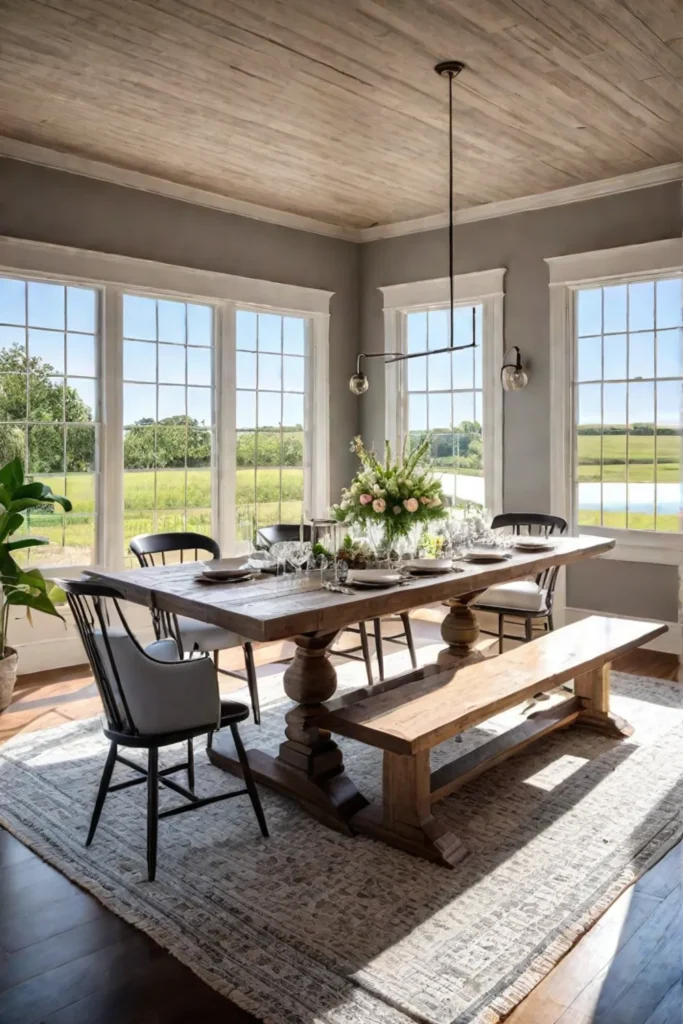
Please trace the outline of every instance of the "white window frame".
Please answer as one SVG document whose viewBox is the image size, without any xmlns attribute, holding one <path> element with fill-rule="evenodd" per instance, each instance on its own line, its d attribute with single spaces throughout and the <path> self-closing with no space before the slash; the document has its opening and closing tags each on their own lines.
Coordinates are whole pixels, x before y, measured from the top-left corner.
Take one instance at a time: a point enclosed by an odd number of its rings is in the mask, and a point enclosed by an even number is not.
<svg viewBox="0 0 683 1024">
<path fill-rule="evenodd" d="M 210 304 L 214 309 L 214 386 L 223 394 L 234 394 L 236 310 L 243 308 L 307 318 L 311 382 L 307 400 L 307 443 L 304 455 L 305 507 L 311 516 L 324 517 L 329 507 L 329 305 L 333 292 L 160 263 L 135 258 L 0 236 L 0 271 L 2 275 L 90 286 L 98 289 L 100 304 L 99 352 L 101 416 L 98 481 L 98 509 L 95 562 L 114 569 L 123 565 L 123 346 L 122 313 L 124 292 Z M 236 422 L 226 403 L 217 402 L 213 508 L 214 534 L 226 555 L 235 551 L 235 492 Z M 78 575 L 82 567 L 46 567 L 45 575 Z"/>
<path fill-rule="evenodd" d="M 578 535 L 577 512 L 575 505 L 575 418 L 573 386 L 576 356 L 575 293 L 585 287 L 624 284 L 683 274 L 683 239 L 674 238 L 655 242 L 545 259 L 549 269 L 550 307 L 550 388 L 551 422 L 550 455 L 551 511 L 569 521 L 571 535 Z M 636 530 L 580 526 L 581 533 L 616 538 L 616 547 L 601 557 L 637 562 L 648 562 L 678 565 L 683 561 L 683 535 Z"/>
<path fill-rule="evenodd" d="M 503 509 L 503 399 L 499 376 L 504 352 L 504 335 L 503 324 L 505 267 L 456 276 L 454 280 L 454 299 L 457 306 L 481 305 L 483 310 L 482 322 L 482 364 L 484 476 L 487 507 L 497 514 Z M 408 313 L 449 308 L 450 282 L 448 277 L 382 287 L 384 322 L 384 352 L 407 352 L 406 326 Z M 408 400 L 406 362 L 397 362 L 385 365 L 385 435 L 396 451 L 400 450 L 406 436 Z"/>
</svg>

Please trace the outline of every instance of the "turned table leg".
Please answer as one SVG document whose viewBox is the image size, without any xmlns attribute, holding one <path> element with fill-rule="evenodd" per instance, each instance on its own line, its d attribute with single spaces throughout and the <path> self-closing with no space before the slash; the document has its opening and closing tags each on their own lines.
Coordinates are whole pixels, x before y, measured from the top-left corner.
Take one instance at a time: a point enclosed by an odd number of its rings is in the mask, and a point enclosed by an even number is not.
<svg viewBox="0 0 683 1024">
<path fill-rule="evenodd" d="M 484 655 L 474 649 L 480 630 L 477 618 L 470 605 L 484 591 L 480 590 L 466 595 L 462 595 L 447 602 L 449 610 L 441 625 L 441 637 L 448 646 L 438 654 L 437 663 L 445 666 L 455 662 L 469 664 L 483 659 Z"/>
<path fill-rule="evenodd" d="M 576 724 L 588 726 L 615 737 L 630 737 L 634 731 L 633 727 L 623 719 L 611 713 L 609 709 L 610 663 L 576 677 L 574 683 L 574 693 L 581 700 L 582 708 Z"/>
<path fill-rule="evenodd" d="M 294 658 L 284 674 L 284 690 L 295 705 L 285 716 L 285 737 L 280 745 L 278 757 L 253 747 L 246 752 L 256 781 L 297 800 L 315 817 L 324 823 L 347 834 L 353 834 L 347 821 L 368 803 L 344 771 L 342 752 L 328 731 L 318 725 L 325 711 L 322 704 L 335 694 L 337 686 L 336 670 L 329 660 L 329 650 L 339 632 L 299 635 L 293 638 L 296 645 Z M 207 751 L 211 763 L 240 776 L 241 770 L 229 740 L 220 732 L 215 736 L 212 747 Z"/>
</svg>

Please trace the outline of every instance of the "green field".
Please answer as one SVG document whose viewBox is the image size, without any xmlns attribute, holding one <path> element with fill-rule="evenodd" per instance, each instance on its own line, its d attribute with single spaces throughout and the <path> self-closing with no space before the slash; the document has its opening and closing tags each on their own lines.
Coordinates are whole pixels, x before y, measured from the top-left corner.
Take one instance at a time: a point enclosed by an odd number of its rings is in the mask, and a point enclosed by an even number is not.
<svg viewBox="0 0 683 1024">
<path fill-rule="evenodd" d="M 183 470 L 133 471 L 124 473 L 124 536 L 126 549 L 131 538 L 137 534 L 186 529 L 211 535 L 211 474 L 209 469 L 189 469 L 186 482 Z M 73 513 L 63 516 L 54 513 L 31 516 L 30 533 L 50 539 L 50 548 L 36 551 L 35 563 L 44 564 L 84 564 L 91 560 L 95 533 L 95 507 L 94 476 L 87 474 L 73 474 L 65 478 L 45 475 L 40 478 L 58 493 L 66 493 L 73 505 Z M 299 522 L 303 501 L 303 469 L 290 467 L 276 468 L 258 468 L 256 478 L 253 469 L 237 469 L 237 528 L 240 539 L 247 540 L 252 536 L 255 523 L 255 499 L 258 504 L 258 526 L 268 525 L 278 522 Z M 280 473 L 282 478 L 280 502 Z"/>
<path fill-rule="evenodd" d="M 654 482 L 655 436 L 632 435 L 628 437 L 628 465 L 626 461 L 626 435 L 578 435 L 579 481 L 590 481 L 620 482 L 628 480 L 633 483 Z M 673 435 L 661 435 L 656 438 L 657 444 L 657 482 L 677 483 L 680 478 L 680 463 L 681 439 Z M 602 445 L 602 472 L 601 467 L 601 441 Z"/>
</svg>

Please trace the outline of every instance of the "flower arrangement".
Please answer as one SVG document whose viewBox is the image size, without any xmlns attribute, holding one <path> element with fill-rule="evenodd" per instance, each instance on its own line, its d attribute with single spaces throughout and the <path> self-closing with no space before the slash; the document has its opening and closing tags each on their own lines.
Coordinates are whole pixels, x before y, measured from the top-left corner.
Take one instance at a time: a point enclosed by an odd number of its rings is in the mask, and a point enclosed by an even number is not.
<svg viewBox="0 0 683 1024">
<path fill-rule="evenodd" d="M 429 471 L 420 466 L 429 449 L 429 438 L 425 440 L 407 456 L 406 451 L 394 462 L 390 442 L 385 442 L 385 459 L 383 465 L 375 453 L 367 450 L 359 436 L 352 441 L 351 449 L 359 458 L 361 465 L 349 488 L 343 490 L 340 503 L 332 507 L 332 515 L 339 521 L 366 525 L 373 523 L 384 527 L 386 543 L 390 545 L 399 537 L 407 535 L 413 526 L 443 518 L 446 514 L 443 492 L 439 480 Z"/>
</svg>

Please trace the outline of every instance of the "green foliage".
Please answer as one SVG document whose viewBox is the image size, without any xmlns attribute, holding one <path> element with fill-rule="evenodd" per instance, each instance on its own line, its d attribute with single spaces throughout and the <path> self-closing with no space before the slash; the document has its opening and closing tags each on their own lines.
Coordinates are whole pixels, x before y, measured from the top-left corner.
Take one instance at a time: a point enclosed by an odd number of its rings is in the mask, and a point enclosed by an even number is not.
<svg viewBox="0 0 683 1024">
<path fill-rule="evenodd" d="M 366 449 L 360 437 L 355 437 L 351 446 L 362 465 L 348 489 L 343 490 L 341 503 L 332 507 L 332 515 L 341 522 L 373 523 L 383 526 L 389 544 L 397 537 L 407 534 L 414 525 L 441 518 L 446 514 L 443 505 L 443 494 L 440 482 L 425 466 L 432 438 L 426 436 L 416 445 L 406 443 L 402 456 L 394 462 L 390 445 L 385 443 L 385 458 L 382 464 L 374 452 Z"/>
<path fill-rule="evenodd" d="M 481 470 L 483 457 L 482 430 L 481 424 L 476 421 L 463 421 L 454 429 L 438 428 L 429 432 L 415 431 L 410 432 L 408 443 L 409 449 L 413 450 L 423 444 L 425 440 L 429 441 L 429 457 L 432 464 L 437 467 L 475 470 Z"/>
<path fill-rule="evenodd" d="M 0 658 L 6 650 L 10 611 L 12 607 L 24 606 L 29 620 L 32 609 L 62 618 L 53 603 L 61 597 L 61 591 L 43 577 L 39 569 L 23 570 L 13 558 L 13 552 L 30 547 L 48 544 L 47 540 L 35 537 L 25 537 L 12 541 L 8 539 L 23 526 L 25 512 L 29 509 L 43 509 L 58 504 L 67 512 L 71 511 L 71 503 L 68 499 L 54 494 L 49 487 L 39 481 L 25 482 L 23 463 L 18 457 L 7 463 L 0 471 Z"/>
</svg>

